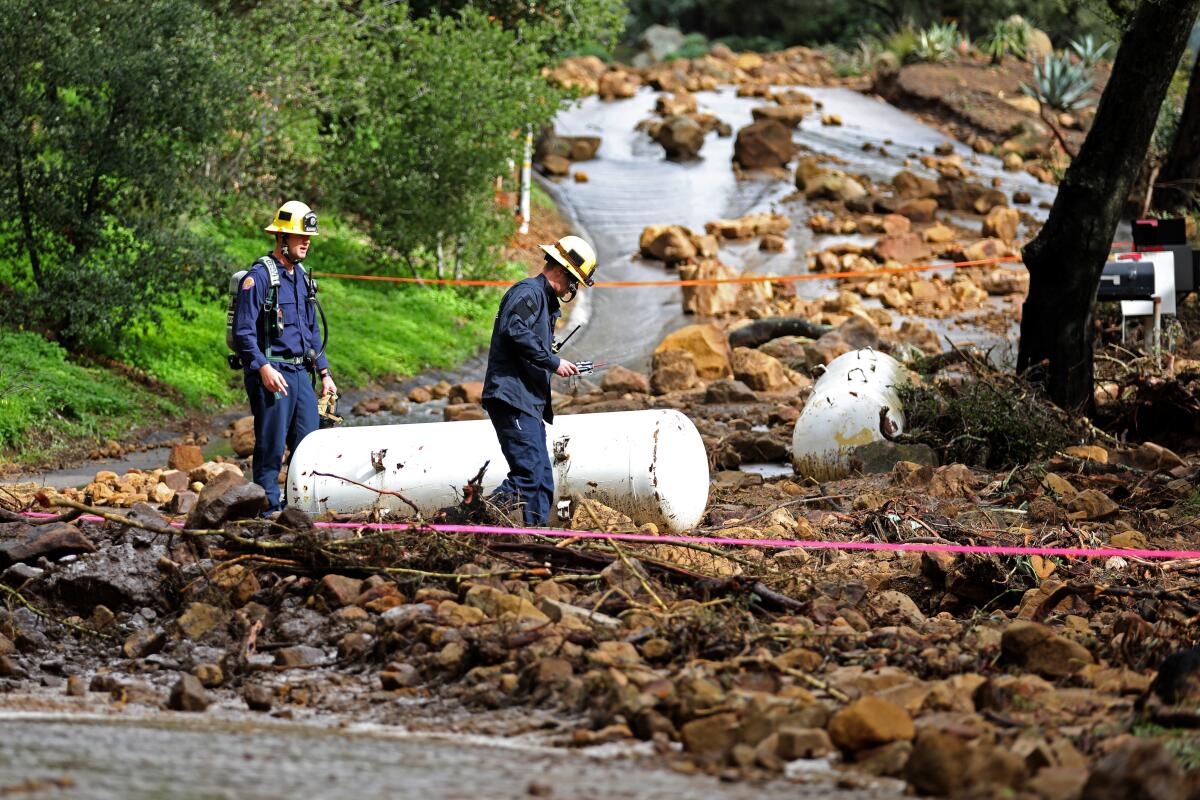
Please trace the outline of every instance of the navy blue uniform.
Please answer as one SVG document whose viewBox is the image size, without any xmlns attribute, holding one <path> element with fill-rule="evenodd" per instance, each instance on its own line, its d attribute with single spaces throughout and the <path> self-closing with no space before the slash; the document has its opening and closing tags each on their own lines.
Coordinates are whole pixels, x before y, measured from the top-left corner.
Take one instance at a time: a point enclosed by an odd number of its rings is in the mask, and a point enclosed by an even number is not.
<svg viewBox="0 0 1200 800">
<path fill-rule="evenodd" d="M 308 301 L 303 269 L 298 264 L 290 273 L 276 260 L 280 282 L 276 301 L 283 320 L 282 332 L 276 328 L 276 319 L 265 319 L 264 306 L 270 295 L 270 278 L 266 268 L 257 261 L 243 279 L 235 307 L 234 334 L 237 353 L 242 360 L 246 391 L 254 418 L 255 446 L 253 457 L 253 478 L 265 490 L 269 503 L 268 511 L 281 510 L 279 478 L 285 447 L 294 452 L 302 439 L 319 427 L 316 396 L 301 360 L 307 348 L 322 351 L 316 306 Z M 268 362 L 281 373 L 287 383 L 287 395 L 278 396 L 264 387 L 257 371 Z M 259 327 L 270 327 L 270 353 L 264 353 Z M 328 369 L 327 357 L 321 351 L 316 361 L 317 370 Z"/>
<path fill-rule="evenodd" d="M 492 495 L 500 502 L 522 502 L 525 525 L 543 526 L 547 523 L 554 490 L 554 478 L 547 450 L 544 422 L 553 422 L 553 412 L 550 400 L 550 381 L 561 360 L 553 351 L 553 331 L 560 314 L 559 299 L 543 274 L 516 283 L 504 295 L 494 324 L 482 397 L 509 467 L 509 474 Z"/>
</svg>

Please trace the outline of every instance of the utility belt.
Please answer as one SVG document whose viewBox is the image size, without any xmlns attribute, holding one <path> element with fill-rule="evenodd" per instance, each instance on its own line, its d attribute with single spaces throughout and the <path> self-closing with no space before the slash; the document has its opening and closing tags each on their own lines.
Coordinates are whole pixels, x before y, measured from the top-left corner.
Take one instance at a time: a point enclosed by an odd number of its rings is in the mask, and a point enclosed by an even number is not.
<svg viewBox="0 0 1200 800">
<path fill-rule="evenodd" d="M 315 368 L 315 364 L 310 364 L 309 359 L 303 356 L 289 357 L 283 357 L 271 355 L 267 357 L 267 361 L 272 364 L 278 364 L 295 366 L 299 367 L 303 367 L 310 370 Z"/>
</svg>

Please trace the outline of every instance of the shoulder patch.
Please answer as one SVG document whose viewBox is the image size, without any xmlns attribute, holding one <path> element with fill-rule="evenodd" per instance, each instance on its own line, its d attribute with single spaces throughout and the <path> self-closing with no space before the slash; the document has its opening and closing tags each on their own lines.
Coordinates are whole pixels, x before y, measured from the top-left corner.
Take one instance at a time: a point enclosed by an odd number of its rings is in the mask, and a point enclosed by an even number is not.
<svg viewBox="0 0 1200 800">
<path fill-rule="evenodd" d="M 255 284 L 253 276 L 247 275 L 243 281 L 241 287 L 242 290 L 248 290 L 252 288 Z"/>
</svg>

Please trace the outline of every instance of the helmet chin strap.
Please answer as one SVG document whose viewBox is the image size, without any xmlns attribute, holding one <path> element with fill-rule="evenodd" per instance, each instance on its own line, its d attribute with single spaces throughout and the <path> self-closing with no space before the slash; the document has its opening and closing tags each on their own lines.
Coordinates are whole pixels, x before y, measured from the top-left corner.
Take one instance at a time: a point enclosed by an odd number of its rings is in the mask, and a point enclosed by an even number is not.
<svg viewBox="0 0 1200 800">
<path fill-rule="evenodd" d="M 284 257 L 286 259 L 294 265 L 300 265 L 303 259 L 296 258 L 290 253 L 289 244 L 289 234 L 285 233 L 281 233 L 281 253 Z"/>
<path fill-rule="evenodd" d="M 569 284 L 567 293 L 560 298 L 561 302 L 566 303 L 572 302 L 575 298 L 578 292 L 578 284 L 573 282 Z"/>
</svg>

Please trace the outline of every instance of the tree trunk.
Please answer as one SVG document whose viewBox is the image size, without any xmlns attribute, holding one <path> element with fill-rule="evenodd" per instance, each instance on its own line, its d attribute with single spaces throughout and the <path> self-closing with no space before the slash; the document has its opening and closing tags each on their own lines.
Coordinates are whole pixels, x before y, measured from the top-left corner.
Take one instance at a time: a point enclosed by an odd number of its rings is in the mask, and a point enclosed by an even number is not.
<svg viewBox="0 0 1200 800">
<path fill-rule="evenodd" d="M 1165 164 L 1159 175 L 1159 187 L 1155 200 L 1155 206 L 1166 211 L 1190 207 L 1195 204 L 1196 198 L 1200 193 L 1200 57 L 1193 66 L 1189 86 L 1174 142 Z"/>
<path fill-rule="evenodd" d="M 14 170 L 18 201 L 20 212 L 24 244 L 29 260 L 32 277 L 36 286 L 41 290 L 45 289 L 44 281 L 40 264 L 40 254 L 34 234 L 30 206 L 31 201 L 28 196 L 25 178 L 23 172 L 23 154 L 15 136 L 13 140 L 14 162 Z"/>
<path fill-rule="evenodd" d="M 1160 107 L 1200 6 L 1200 0 L 1141 0 L 1122 39 L 1091 130 L 1064 177 L 1044 227 L 1023 253 L 1031 278 L 1028 297 L 1024 303 L 1017 368 L 1046 389 L 1051 400 L 1067 411 L 1089 410 L 1093 397 L 1093 309 L 1099 281 L 1121 213 L 1145 158 Z"/>
<path fill-rule="evenodd" d="M 797 335 L 816 339 L 833 329 L 829 326 L 814 323 L 805 317 L 772 317 L 756 321 L 731 331 L 729 337 L 730 347 L 756 347 L 771 340 L 782 336 Z"/>
</svg>

